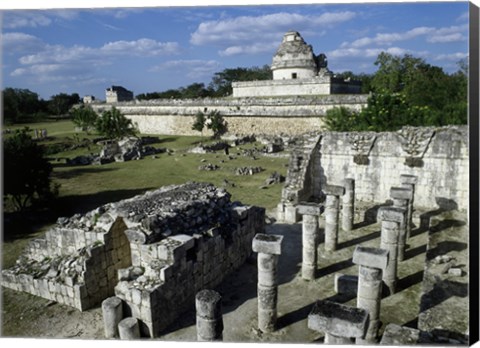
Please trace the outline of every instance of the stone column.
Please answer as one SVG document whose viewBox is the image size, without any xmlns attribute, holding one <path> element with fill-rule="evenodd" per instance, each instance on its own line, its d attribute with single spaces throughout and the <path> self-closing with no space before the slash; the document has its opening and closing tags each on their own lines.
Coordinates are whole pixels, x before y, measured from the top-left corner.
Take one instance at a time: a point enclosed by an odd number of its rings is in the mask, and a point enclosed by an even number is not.
<svg viewBox="0 0 480 348">
<path fill-rule="evenodd" d="M 326 195 L 325 212 L 325 240 L 324 245 L 326 251 L 335 251 L 337 247 L 338 239 L 338 230 L 339 208 L 339 197 L 343 195 L 345 191 L 345 188 L 341 186 L 330 185 L 326 185 L 324 191 Z"/>
<path fill-rule="evenodd" d="M 337 344 L 348 345 L 352 343 L 350 338 L 360 338 L 364 337 L 367 326 L 369 316 L 367 311 L 361 308 L 357 308 L 341 304 L 326 300 L 322 300 L 316 302 L 308 317 L 308 328 L 316 331 L 325 333 L 325 344 Z"/>
<path fill-rule="evenodd" d="M 315 203 L 300 203 L 297 207 L 297 211 L 302 217 L 302 278 L 306 280 L 314 280 L 317 267 L 317 261 L 318 257 L 317 252 L 319 240 L 319 226 L 318 219 L 323 210 L 323 207 Z"/>
<path fill-rule="evenodd" d="M 221 341 L 223 338 L 223 322 L 221 306 L 221 296 L 218 292 L 211 290 L 202 290 L 196 294 L 195 302 L 196 312 L 197 341 Z"/>
<path fill-rule="evenodd" d="M 409 188 L 411 189 L 412 193 L 412 197 L 409 201 L 407 215 L 406 235 L 407 241 L 410 237 L 411 233 L 413 210 L 414 199 L 415 193 L 415 184 L 416 186 L 418 180 L 417 176 L 411 175 L 404 174 L 400 175 L 400 180 L 402 187 Z"/>
<path fill-rule="evenodd" d="M 272 332 L 275 330 L 277 318 L 277 295 L 278 291 L 277 270 L 278 257 L 281 253 L 281 244 L 284 236 L 263 234 L 258 233 L 254 238 L 252 244 L 253 251 L 258 253 L 258 282 L 257 286 L 258 308 L 258 328 L 263 332 Z"/>
<path fill-rule="evenodd" d="M 392 187 L 390 190 L 390 196 L 393 200 L 393 206 L 399 208 L 405 209 L 406 215 L 405 223 L 399 227 L 398 257 L 397 257 L 399 261 L 403 261 L 406 246 L 407 236 L 407 227 L 412 222 L 408 220 L 408 209 L 409 203 L 412 198 L 412 193 L 411 189 L 407 188 L 399 187 Z"/>
<path fill-rule="evenodd" d="M 118 297 L 114 296 L 106 299 L 102 302 L 102 311 L 104 326 L 104 332 L 106 338 L 115 338 L 119 336 L 118 327 L 119 322 L 123 319 L 123 313 L 122 300 Z"/>
<path fill-rule="evenodd" d="M 391 207 L 385 207 L 378 210 L 378 219 L 381 220 L 381 239 L 380 248 L 389 251 L 389 261 L 387 266 L 384 271 L 382 278 L 389 290 L 389 295 L 394 294 L 396 290 L 397 276 L 398 250 L 399 230 L 401 225 L 405 223 L 406 210 L 401 208 Z"/>
<path fill-rule="evenodd" d="M 369 344 L 377 342 L 378 331 L 380 326 L 380 309 L 382 293 L 382 270 L 385 269 L 388 263 L 388 251 L 376 248 L 357 246 L 353 254 L 353 263 L 358 264 L 359 268 L 357 295 L 357 307 L 365 309 L 369 314 L 369 321 L 366 332 L 365 338 L 356 338 L 356 344 Z"/>
<path fill-rule="evenodd" d="M 345 193 L 342 200 L 343 207 L 342 208 L 342 229 L 345 231 L 350 231 L 353 229 L 354 217 L 354 211 L 355 189 L 355 183 L 354 179 L 348 178 L 344 180 Z"/>
<path fill-rule="evenodd" d="M 120 339 L 125 340 L 131 340 L 140 338 L 140 331 L 139 329 L 138 318 L 129 317 L 120 321 L 118 325 L 118 328 Z"/>
</svg>

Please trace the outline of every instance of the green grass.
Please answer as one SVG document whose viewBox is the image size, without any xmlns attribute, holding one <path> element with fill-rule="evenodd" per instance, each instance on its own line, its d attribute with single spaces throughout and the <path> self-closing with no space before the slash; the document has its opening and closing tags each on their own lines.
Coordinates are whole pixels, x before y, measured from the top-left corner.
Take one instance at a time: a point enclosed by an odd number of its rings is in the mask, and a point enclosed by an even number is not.
<svg viewBox="0 0 480 348">
<path fill-rule="evenodd" d="M 22 219 L 13 224 L 5 224 L 3 251 L 3 267 L 11 266 L 30 239 L 40 236 L 60 216 L 70 216 L 76 213 L 84 213 L 106 203 L 128 198 L 166 185 L 181 184 L 191 181 L 211 183 L 219 187 L 225 187 L 232 196 L 232 201 L 239 201 L 245 204 L 261 206 L 270 209 L 274 208 L 280 200 L 283 185 L 277 184 L 261 189 L 266 179 L 275 171 L 285 176 L 288 158 L 277 158 L 258 156 L 257 160 L 243 156 L 238 156 L 239 148 L 230 148 L 230 155 L 236 159 L 230 160 L 223 152 L 204 154 L 192 154 L 187 151 L 200 143 L 210 143 L 214 141 L 207 137 L 191 136 L 158 135 L 160 142 L 152 146 L 174 150 L 172 155 L 165 153 L 157 154 L 155 159 L 149 156 L 141 160 L 118 163 L 111 163 L 103 165 L 73 166 L 66 165 L 66 159 L 99 152 L 101 147 L 93 145 L 88 149 L 84 147 L 60 152 L 49 155 L 53 166 L 53 182 L 61 185 L 55 205 L 46 218 L 37 221 L 34 217 L 30 219 Z M 73 123 L 64 120 L 6 127 L 12 129 L 18 129 L 28 125 L 30 129 L 47 128 L 49 140 L 41 140 L 39 144 L 50 145 L 67 143 L 72 144 L 84 138 L 92 139 L 99 136 L 75 132 Z M 251 176 L 238 176 L 234 174 L 234 168 L 247 166 L 263 167 L 265 171 Z M 207 163 L 217 164 L 221 169 L 214 171 L 199 171 L 198 167 Z M 254 147 L 250 144 L 239 147 L 243 149 Z M 224 186 L 224 179 L 228 180 L 230 185 Z"/>
</svg>

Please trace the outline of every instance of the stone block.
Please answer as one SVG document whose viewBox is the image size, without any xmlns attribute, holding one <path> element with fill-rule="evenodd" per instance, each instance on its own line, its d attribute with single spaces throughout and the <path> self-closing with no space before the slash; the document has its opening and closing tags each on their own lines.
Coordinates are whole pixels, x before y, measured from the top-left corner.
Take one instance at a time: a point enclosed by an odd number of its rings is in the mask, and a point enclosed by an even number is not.
<svg viewBox="0 0 480 348">
<path fill-rule="evenodd" d="M 190 249 L 190 248 L 194 247 L 195 243 L 195 238 L 191 236 L 183 234 L 180 234 L 176 235 L 169 237 L 169 239 L 181 242 L 185 249 L 186 250 Z"/>
<path fill-rule="evenodd" d="M 319 216 L 324 210 L 324 206 L 317 203 L 309 202 L 302 202 L 297 205 L 297 213 L 301 215 L 310 215 Z"/>
<path fill-rule="evenodd" d="M 252 248 L 254 252 L 261 253 L 280 255 L 282 251 L 282 244 L 283 236 L 277 235 L 272 235 L 259 233 L 255 235 L 255 236 L 252 242 Z"/>
<path fill-rule="evenodd" d="M 322 331 L 339 337 L 362 338 L 364 337 L 368 322 L 369 315 L 366 310 L 345 305 L 326 300 L 318 300 L 315 304 L 308 317 L 308 327 L 313 330 L 318 331 Z"/>
<path fill-rule="evenodd" d="M 353 296 L 357 296 L 358 284 L 358 276 L 352 275 L 348 275 L 337 273 L 336 272 L 334 280 L 334 289 L 337 294 L 341 294 Z"/>
<path fill-rule="evenodd" d="M 411 175 L 404 174 L 400 175 L 400 180 L 402 184 L 413 184 L 413 185 L 417 184 L 418 178 L 417 176 Z"/>
<path fill-rule="evenodd" d="M 398 187 L 391 187 L 390 192 L 390 197 L 394 199 L 401 199 L 408 200 L 412 200 L 413 196 L 413 192 L 412 190 L 408 188 Z"/>
<path fill-rule="evenodd" d="M 343 196 L 345 193 L 345 189 L 343 186 L 335 185 L 325 185 L 324 189 L 323 190 L 326 195 L 341 196 Z"/>
<path fill-rule="evenodd" d="M 405 223 L 406 214 L 407 210 L 403 208 L 395 207 L 381 207 L 378 211 L 377 218 L 378 220 L 383 221 L 388 221 L 400 223 Z"/>
<path fill-rule="evenodd" d="M 292 223 L 294 223 L 298 221 L 298 215 L 296 207 L 292 205 L 286 205 L 285 208 L 285 213 L 284 218 L 285 222 Z"/>
<path fill-rule="evenodd" d="M 405 345 L 408 346 L 416 345 L 419 339 L 420 335 L 420 330 L 415 329 L 398 325 L 393 323 L 391 323 L 386 326 L 380 344 L 384 345 L 397 346 Z"/>
<path fill-rule="evenodd" d="M 145 244 L 147 239 L 147 237 L 145 233 L 143 231 L 135 229 L 128 229 L 124 231 L 124 232 L 128 239 L 130 243 L 141 244 Z"/>
<path fill-rule="evenodd" d="M 354 251 L 353 256 L 353 263 L 364 266 L 374 268 L 381 269 L 385 269 L 388 263 L 389 252 L 386 250 L 378 248 L 361 246 L 357 245 Z"/>
</svg>

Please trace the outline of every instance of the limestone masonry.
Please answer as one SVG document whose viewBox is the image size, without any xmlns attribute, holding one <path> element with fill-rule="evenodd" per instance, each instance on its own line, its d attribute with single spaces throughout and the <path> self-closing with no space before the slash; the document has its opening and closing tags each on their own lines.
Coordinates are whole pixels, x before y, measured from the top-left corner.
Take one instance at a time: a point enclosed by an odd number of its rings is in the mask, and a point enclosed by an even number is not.
<svg viewBox="0 0 480 348">
<path fill-rule="evenodd" d="M 414 175 L 419 179 L 415 187 L 415 204 L 420 207 L 434 207 L 438 205 L 450 205 L 449 209 L 467 210 L 469 199 L 469 175 L 468 126 L 450 126 L 435 128 L 420 128 L 406 127 L 399 131 L 378 133 L 370 132 L 329 132 L 307 135 L 302 142 L 292 151 L 285 184 L 278 209 L 279 219 L 293 222 L 298 220 L 298 214 L 295 207 L 299 202 L 322 200 L 329 194 L 322 189 L 327 185 L 341 185 L 345 177 L 355 179 L 355 192 L 356 200 L 362 202 L 385 202 L 391 198 L 391 188 L 400 185 L 400 174 Z"/>
<path fill-rule="evenodd" d="M 108 110 L 113 106 L 119 110 L 136 124 L 142 134 L 189 135 L 199 135 L 198 131 L 192 130 L 192 125 L 198 112 L 207 113 L 218 110 L 227 123 L 228 133 L 248 135 L 253 134 L 262 134 L 277 135 L 281 133 L 293 135 L 303 134 L 308 130 L 323 130 L 323 118 L 327 110 L 342 106 L 355 111 L 359 111 L 367 105 L 368 95 L 347 95 L 339 94 L 333 95 L 276 97 L 253 98 L 211 98 L 197 99 L 136 101 L 108 104 L 92 104 L 92 108 L 98 113 Z"/>
<path fill-rule="evenodd" d="M 229 274 L 245 262 L 252 252 L 252 241 L 255 234 L 264 230 L 264 209 L 231 202 L 229 193 L 210 184 L 187 183 L 179 186 L 169 186 L 129 199 L 105 205 L 83 215 L 76 215 L 70 218 L 60 218 L 55 226 L 45 234 L 45 238 L 33 240 L 15 266 L 2 272 L 2 285 L 74 307 L 82 311 L 95 306 L 114 294 L 124 302 L 124 316 L 137 318 L 142 336 L 155 337 L 194 303 L 196 293 L 202 289 L 215 287 Z"/>
</svg>

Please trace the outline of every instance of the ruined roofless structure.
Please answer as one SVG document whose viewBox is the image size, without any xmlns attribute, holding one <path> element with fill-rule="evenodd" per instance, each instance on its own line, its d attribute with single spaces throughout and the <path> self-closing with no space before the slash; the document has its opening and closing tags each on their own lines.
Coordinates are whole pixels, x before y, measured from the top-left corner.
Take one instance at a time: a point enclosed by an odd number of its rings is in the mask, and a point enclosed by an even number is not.
<svg viewBox="0 0 480 348">
<path fill-rule="evenodd" d="M 214 288 L 228 275 L 244 263 L 252 253 L 252 241 L 256 233 L 264 231 L 265 209 L 257 207 L 243 205 L 238 202 L 231 202 L 229 193 L 210 184 L 198 183 L 188 183 L 183 185 L 166 186 L 126 200 L 107 204 L 85 214 L 59 218 L 56 224 L 41 238 L 32 240 L 14 267 L 2 271 L 2 286 L 25 292 L 76 308 L 82 311 L 98 306 L 104 300 L 115 296 L 121 300 L 125 317 L 132 317 L 138 320 L 142 337 L 158 337 L 163 330 L 194 305 L 196 293 L 203 289 Z"/>
<path fill-rule="evenodd" d="M 273 80 L 261 81 L 235 82 L 232 84 L 233 90 L 233 97 L 287 96 L 308 95 L 349 94 L 357 94 L 361 92 L 361 83 L 357 81 L 348 82 L 334 77 L 327 67 L 327 58 L 325 54 L 314 55 L 312 46 L 306 43 L 298 31 L 289 31 L 284 34 L 283 39 L 272 60 L 271 68 L 273 75 Z"/>
</svg>

